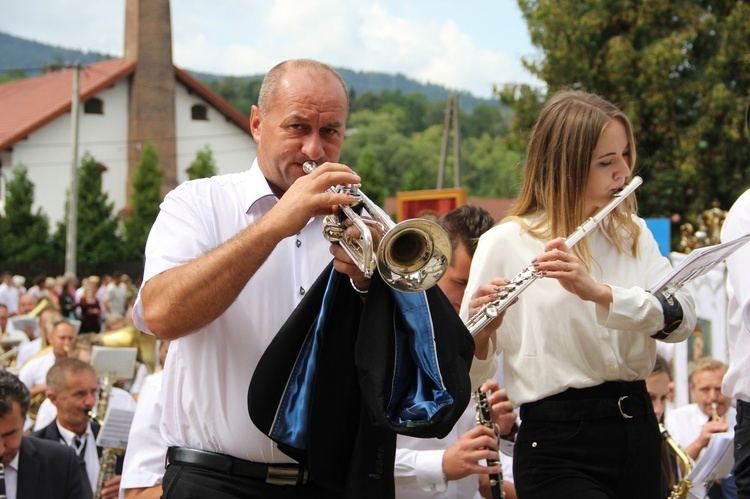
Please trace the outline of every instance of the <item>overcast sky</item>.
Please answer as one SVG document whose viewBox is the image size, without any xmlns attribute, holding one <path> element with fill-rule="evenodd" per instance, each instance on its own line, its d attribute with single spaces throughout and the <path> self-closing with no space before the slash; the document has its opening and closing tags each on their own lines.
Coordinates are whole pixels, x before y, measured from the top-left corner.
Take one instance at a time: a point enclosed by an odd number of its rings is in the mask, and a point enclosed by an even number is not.
<svg viewBox="0 0 750 499">
<path fill-rule="evenodd" d="M 535 57 L 525 23 L 515 0 L 470 0 L 463 2 L 452 0 L 268 0 L 263 2 L 246 0 L 172 0 L 172 5 L 174 63 L 185 69 L 227 75 L 262 74 L 278 62 L 289 58 L 310 57 L 338 67 L 364 71 L 398 72 L 422 82 L 439 84 L 453 89 L 469 91 L 479 97 L 490 97 L 493 84 L 512 83 L 541 84 L 522 67 L 521 57 Z M 125 0 L 15 0 L 5 4 L 0 21 L 0 31 L 44 43 L 122 56 Z"/>
</svg>

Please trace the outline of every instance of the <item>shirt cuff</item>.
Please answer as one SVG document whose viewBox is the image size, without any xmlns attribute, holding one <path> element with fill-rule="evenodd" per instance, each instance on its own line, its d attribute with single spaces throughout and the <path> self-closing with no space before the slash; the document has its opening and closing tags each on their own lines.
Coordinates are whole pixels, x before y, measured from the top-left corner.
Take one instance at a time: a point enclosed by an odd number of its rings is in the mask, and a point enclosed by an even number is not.
<svg viewBox="0 0 750 499">
<path fill-rule="evenodd" d="M 444 450 L 422 450 L 417 453 L 416 464 L 416 472 L 417 482 L 421 490 L 442 492 L 446 490 L 447 485 L 443 478 L 443 469 L 442 465 Z"/>
</svg>

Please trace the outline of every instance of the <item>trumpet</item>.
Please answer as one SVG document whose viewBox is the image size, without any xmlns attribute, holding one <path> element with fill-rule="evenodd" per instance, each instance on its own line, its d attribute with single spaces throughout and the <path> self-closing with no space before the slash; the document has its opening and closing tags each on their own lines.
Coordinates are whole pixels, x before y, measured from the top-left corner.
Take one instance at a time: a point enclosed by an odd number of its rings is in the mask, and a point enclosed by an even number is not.
<svg viewBox="0 0 750 499">
<path fill-rule="evenodd" d="M 523 291 L 540 276 L 531 263 L 511 280 L 498 294 L 496 299 L 486 304 L 475 313 L 466 323 L 467 329 L 474 336 L 508 308 Z M 566 240 L 566 245 L 571 248 L 590 233 L 601 221 L 608 214 L 614 209 L 642 184 L 642 178 L 636 175 L 621 191 L 616 194 L 611 201 L 604 206 L 593 216 L 589 218 L 574 231 Z"/>
<path fill-rule="evenodd" d="M 711 417 L 710 421 L 712 422 L 723 421 L 723 419 L 718 413 L 718 406 L 716 402 L 712 402 L 711 405 Z"/>
<path fill-rule="evenodd" d="M 419 292 L 430 288 L 436 284 L 446 271 L 449 264 L 452 252 L 450 240 L 444 230 L 437 223 L 424 219 L 412 219 L 395 224 L 385 212 L 368 198 L 360 189 L 361 184 L 351 184 L 343 186 L 330 187 L 327 192 L 351 194 L 356 200 L 352 205 L 339 205 L 340 210 L 339 215 L 328 215 L 324 221 L 324 236 L 328 241 L 339 244 L 368 279 L 377 270 L 385 282 L 395 290 L 405 292 Z M 357 239 L 346 234 L 344 218 L 348 218 L 361 234 Z M 303 164 L 304 173 L 309 174 L 318 166 L 314 161 L 308 161 Z M 372 230 L 376 230 L 383 236 L 376 252 L 373 240 Z M 366 219 L 358 214 L 363 207 L 375 220 Z"/>
</svg>

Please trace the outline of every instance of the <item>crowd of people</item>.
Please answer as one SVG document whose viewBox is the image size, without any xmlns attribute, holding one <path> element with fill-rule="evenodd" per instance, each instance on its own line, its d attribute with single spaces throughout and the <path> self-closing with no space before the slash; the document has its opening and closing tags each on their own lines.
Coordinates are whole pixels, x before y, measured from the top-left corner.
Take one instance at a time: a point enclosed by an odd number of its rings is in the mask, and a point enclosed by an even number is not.
<svg viewBox="0 0 750 499">
<path fill-rule="evenodd" d="M 750 299 L 744 274 L 750 249 L 741 249 L 728 260 L 730 366 L 710 358 L 698 359 L 690 376 L 691 405 L 670 408 L 673 386 L 671 362 L 657 353 L 666 345 L 686 340 L 696 327 L 695 304 L 685 288 L 663 297 L 647 290 L 672 268 L 636 210 L 635 196 L 627 197 L 582 240 L 570 245 L 564 239 L 621 192 L 636 173 L 636 141 L 629 118 L 608 100 L 582 91 L 559 92 L 548 99 L 530 135 L 521 193 L 507 217 L 497 222 L 484 209 L 465 204 L 438 219 L 453 248 L 437 287 L 447 313 L 465 322 L 498 297 L 518 271 L 530 265 L 537 281 L 474 337 L 471 366 L 446 355 L 445 336 L 434 335 L 438 376 L 411 387 L 393 387 L 382 413 L 372 414 L 371 394 L 363 392 L 359 431 L 352 431 L 335 406 L 309 418 L 339 423 L 341 432 L 311 436 L 303 425 L 276 420 L 271 431 L 261 430 L 248 410 L 258 367 L 278 332 L 301 314 L 315 284 L 333 261 L 320 309 L 306 324 L 302 356 L 321 354 L 320 364 L 345 361 L 325 356 L 332 342 L 360 341 L 356 333 L 326 328 L 328 303 L 344 298 L 357 312 L 383 300 L 379 275 L 369 276 L 340 245 L 323 238 L 323 217 L 356 200 L 349 191 L 329 188 L 360 183 L 358 174 L 338 161 L 346 129 L 348 93 L 341 76 L 323 63 L 302 59 L 283 62 L 267 73 L 249 120 L 258 155 L 246 172 L 183 183 L 166 196 L 147 242 L 143 284 L 137 290 L 127 276 L 88 276 L 79 285 L 74 276 L 37 280 L 27 291 L 13 275 L 4 275 L 0 291 L 0 331 L 10 347 L 17 340 L 16 377 L 10 363 L 0 377 L 0 441 L 4 446 L 0 485 L 8 497 L 64 497 L 191 498 L 499 498 L 667 498 L 689 471 L 666 444 L 661 424 L 691 460 L 699 460 L 715 433 L 735 435 L 735 468 L 711 487 L 710 497 L 750 497 L 748 424 L 750 396 Z M 113 471 L 102 480 L 102 446 L 97 443 L 102 414 L 96 414 L 102 383 L 90 356 L 107 331 L 131 325 L 159 339 L 156 373 L 134 364 L 133 376 L 106 387 L 108 405 L 135 412 L 126 450 Z M 304 395 L 324 379 L 314 361 L 302 371 L 291 368 L 286 386 L 296 391 L 268 410 L 273 415 L 320 407 Z M 350 437 L 365 438 L 351 447 L 362 454 L 334 460 L 342 468 L 324 474 L 306 458 L 321 455 L 320 443 Z M 747 192 L 731 210 L 722 235 L 727 241 L 750 232 Z M 487 396 L 491 424 L 477 424 L 475 402 L 456 407 L 466 391 Z M 435 438 L 424 437 L 442 412 L 456 411 L 455 425 Z M 426 393 L 440 396 L 397 414 L 391 414 L 395 397 L 417 399 Z M 431 321 L 440 321 L 433 300 L 411 304 Z M 429 351 L 399 338 L 394 324 L 395 346 L 424 357 Z M 387 416 L 394 439 L 367 440 L 380 432 Z M 16 328 L 12 318 L 27 317 L 44 298 L 46 306 Z M 362 230 L 349 221 L 342 228 L 356 240 Z M 319 165 L 307 174 L 301 166 L 309 160 Z M 45 482 L 30 478 L 45 469 Z M 341 336 L 319 338 L 320 331 Z M 321 387 L 334 395 L 338 386 Z"/>
</svg>

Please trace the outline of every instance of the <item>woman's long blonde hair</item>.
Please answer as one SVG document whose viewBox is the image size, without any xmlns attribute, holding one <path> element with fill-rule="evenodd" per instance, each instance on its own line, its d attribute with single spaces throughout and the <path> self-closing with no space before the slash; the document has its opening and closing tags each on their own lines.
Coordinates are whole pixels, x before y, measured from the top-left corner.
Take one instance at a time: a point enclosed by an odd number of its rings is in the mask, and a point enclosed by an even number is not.
<svg viewBox="0 0 750 499">
<path fill-rule="evenodd" d="M 636 160 L 635 143 L 631 122 L 617 107 L 599 96 L 579 91 L 563 91 L 555 94 L 547 101 L 534 126 L 528 146 L 523 184 L 517 200 L 504 221 L 515 220 L 536 237 L 545 240 L 568 236 L 590 215 L 584 212 L 587 183 L 593 152 L 606 126 L 614 119 L 620 120 L 625 127 L 630 145 L 630 181 Z M 637 212 L 635 197 L 631 195 L 601 225 L 620 252 L 628 252 L 637 257 L 637 241 L 640 231 L 639 227 L 630 217 Z M 589 247 L 584 238 L 575 248 L 576 253 L 590 266 L 591 258 Z M 523 221 L 521 217 L 527 217 L 532 222 Z"/>
</svg>

